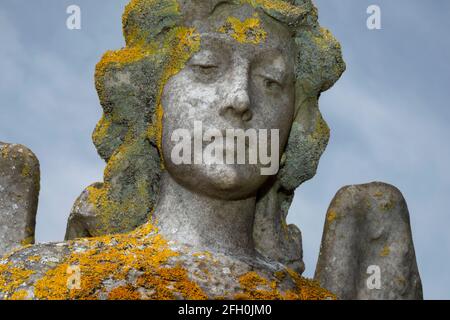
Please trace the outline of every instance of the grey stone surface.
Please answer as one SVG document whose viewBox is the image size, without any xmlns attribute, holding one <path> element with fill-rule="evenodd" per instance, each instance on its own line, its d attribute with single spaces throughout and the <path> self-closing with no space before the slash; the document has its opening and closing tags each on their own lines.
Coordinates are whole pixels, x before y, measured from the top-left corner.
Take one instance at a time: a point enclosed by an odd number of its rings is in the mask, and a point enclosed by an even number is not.
<svg viewBox="0 0 450 320">
<path fill-rule="evenodd" d="M 315 278 L 325 288 L 332 291 L 341 299 L 423 299 L 421 280 L 417 265 L 411 230 L 409 214 L 406 202 L 399 190 L 393 186 L 379 182 L 374 182 L 367 184 L 347 186 L 340 189 L 330 204 L 327 214 L 319 257 L 315 274 Z M 379 276 L 381 286 L 377 287 L 374 276 L 376 271 L 371 266 L 375 266 L 380 271 Z"/>
<path fill-rule="evenodd" d="M 82 193 L 76 200 L 73 206 L 70 214 L 68 220 L 66 229 L 65 240 L 67 240 L 85 237 L 90 237 L 97 236 L 96 232 L 99 228 L 98 227 L 103 221 L 99 221 L 99 217 L 92 203 L 88 201 L 89 189 L 85 189 Z M 102 183 L 95 183 L 90 186 L 90 190 L 94 190 L 102 188 Z M 123 230 L 124 233 L 127 230 Z"/>
<path fill-rule="evenodd" d="M 18 144 L 8 144 L 0 142 L 0 256 L 1 256 L 14 249 L 21 247 L 22 245 L 34 243 L 34 237 L 36 214 L 38 202 L 40 176 L 39 163 L 35 155 L 27 148 Z"/>
</svg>

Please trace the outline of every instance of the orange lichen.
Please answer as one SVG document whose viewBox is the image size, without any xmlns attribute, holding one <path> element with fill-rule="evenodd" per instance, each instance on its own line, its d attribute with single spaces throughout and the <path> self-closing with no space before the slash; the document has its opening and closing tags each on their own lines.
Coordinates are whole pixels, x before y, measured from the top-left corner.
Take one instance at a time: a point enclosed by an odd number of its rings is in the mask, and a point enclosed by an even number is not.
<svg viewBox="0 0 450 320">
<path fill-rule="evenodd" d="M 261 276 L 257 273 L 253 271 L 247 273 L 238 278 L 243 292 L 235 295 L 234 299 L 267 300 L 313 300 L 336 299 L 336 296 L 328 291 L 322 288 L 316 281 L 308 279 L 302 277 L 292 270 L 286 269 L 285 273 L 284 271 L 277 272 L 274 280 L 269 280 Z M 279 289 L 279 283 L 288 276 L 289 276 L 296 285 L 296 289 L 283 292 Z M 285 276 L 280 276 L 282 272 Z"/>
<path fill-rule="evenodd" d="M 22 285 L 24 285 L 31 275 L 35 273 L 34 271 L 28 270 L 22 266 L 14 266 L 11 262 L 4 264 L 0 264 L 0 291 L 5 292 L 13 292 Z"/>
<path fill-rule="evenodd" d="M 150 290 L 151 294 L 148 298 L 150 299 L 163 300 L 171 300 L 178 297 L 190 300 L 202 300 L 207 299 L 207 296 L 196 283 L 190 280 L 187 271 L 180 266 L 178 266 L 171 268 L 160 268 L 152 272 L 147 272 L 138 279 L 137 284 L 140 286 Z"/>
<path fill-rule="evenodd" d="M 250 300 L 278 300 L 283 298 L 276 288 L 276 282 L 271 283 L 266 279 L 262 277 L 257 273 L 252 271 L 243 275 L 239 278 L 239 282 L 243 292 L 236 295 L 235 299 L 243 300 L 241 299 Z"/>
<path fill-rule="evenodd" d="M 203 299 L 207 297 L 197 285 L 188 278 L 187 271 L 179 266 L 172 267 L 166 264 L 170 258 L 179 255 L 167 246 L 167 242 L 159 235 L 154 227 L 149 223 L 129 234 L 93 238 L 86 240 L 86 251 L 72 251 L 71 255 L 62 263 L 55 268 L 48 271 L 45 276 L 37 281 L 35 287 L 35 296 L 39 299 L 97 299 L 105 289 L 103 284 L 105 280 L 125 281 L 131 270 L 138 270 L 143 273 L 137 278 L 135 286 L 148 289 L 147 299 L 172 299 L 178 296 L 188 299 Z M 70 289 L 67 285 L 68 278 L 67 267 L 76 265 L 80 270 L 80 289 Z M 125 288 L 113 289 L 108 295 L 114 298 L 137 297 L 136 289 L 130 284 Z"/>
<path fill-rule="evenodd" d="M 141 299 L 141 294 L 134 289 L 131 285 L 123 285 L 125 286 L 120 286 L 113 289 L 112 289 L 108 295 L 108 300 L 137 300 Z"/>
<path fill-rule="evenodd" d="M 317 281 L 309 279 L 302 277 L 297 273 L 293 270 L 287 269 L 287 271 L 291 278 L 294 280 L 297 287 L 297 291 L 294 296 L 289 297 L 287 296 L 284 298 L 289 299 L 312 300 L 334 300 L 337 298 L 336 295 L 321 287 Z"/>
</svg>

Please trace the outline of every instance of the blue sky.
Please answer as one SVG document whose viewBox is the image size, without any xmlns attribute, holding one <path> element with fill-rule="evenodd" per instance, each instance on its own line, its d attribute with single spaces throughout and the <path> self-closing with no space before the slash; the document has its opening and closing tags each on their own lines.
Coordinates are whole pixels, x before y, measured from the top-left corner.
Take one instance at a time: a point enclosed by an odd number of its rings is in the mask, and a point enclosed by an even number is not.
<svg viewBox="0 0 450 320">
<path fill-rule="evenodd" d="M 450 2 L 446 0 L 371 0 L 316 0 L 322 25 L 329 28 L 340 41 L 348 68 L 341 80 L 329 91 L 322 95 L 320 108 L 332 131 L 329 145 L 321 161 L 316 177 L 299 188 L 288 219 L 302 229 L 307 276 L 312 276 L 317 258 L 326 210 L 336 191 L 344 185 L 378 181 L 394 184 L 403 192 L 409 207 L 418 262 L 426 298 L 450 299 L 450 219 L 447 200 L 450 188 L 450 149 L 448 145 L 450 114 L 450 38 L 447 34 L 450 30 Z M 93 83 L 94 66 L 106 50 L 123 47 L 120 21 L 123 8 L 127 1 L 91 0 L 2 0 L 0 4 L 0 141 L 26 144 L 37 154 L 41 164 L 41 190 L 37 224 L 37 241 L 60 241 L 64 236 L 66 221 L 74 200 L 85 187 L 95 181 L 101 181 L 104 164 L 97 154 L 91 140 L 91 133 L 101 115 L 101 110 Z M 66 7 L 72 4 L 80 5 L 82 12 L 82 30 L 71 31 L 66 28 Z M 366 28 L 366 8 L 372 4 L 380 5 L 382 15 L 382 29 L 371 31 Z"/>
</svg>

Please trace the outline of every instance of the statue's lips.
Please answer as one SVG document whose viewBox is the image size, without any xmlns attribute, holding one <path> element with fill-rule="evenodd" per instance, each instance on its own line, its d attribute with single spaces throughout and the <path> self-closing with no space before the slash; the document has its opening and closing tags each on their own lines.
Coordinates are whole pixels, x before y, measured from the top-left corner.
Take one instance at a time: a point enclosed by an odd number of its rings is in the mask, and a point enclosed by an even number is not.
<svg viewBox="0 0 450 320">
<path fill-rule="evenodd" d="M 240 128 L 234 129 L 228 128 L 230 129 L 226 129 L 218 130 L 221 134 L 222 140 L 223 149 L 226 150 L 230 149 L 230 147 L 228 143 L 227 142 L 227 130 L 233 130 L 231 131 L 240 130 L 245 130 Z M 212 136 L 210 141 L 207 141 L 203 140 L 202 145 L 203 149 L 207 146 L 215 142 L 216 138 L 216 136 Z M 232 135 L 229 137 L 233 139 L 233 148 L 236 149 L 238 145 L 238 140 L 236 136 Z M 249 150 L 250 144 L 249 139 L 246 136 L 244 140 L 245 148 Z"/>
</svg>

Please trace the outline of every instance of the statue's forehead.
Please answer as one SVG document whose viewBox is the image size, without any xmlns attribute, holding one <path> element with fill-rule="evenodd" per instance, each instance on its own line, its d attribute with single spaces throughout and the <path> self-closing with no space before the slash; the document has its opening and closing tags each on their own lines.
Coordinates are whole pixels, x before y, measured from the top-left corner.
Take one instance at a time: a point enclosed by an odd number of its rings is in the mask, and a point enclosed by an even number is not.
<svg viewBox="0 0 450 320">
<path fill-rule="evenodd" d="M 220 50 L 222 41 L 223 46 L 232 46 L 237 49 L 244 51 L 257 53 L 261 51 L 276 50 L 289 57 L 294 51 L 294 45 L 290 30 L 284 25 L 268 16 L 261 10 L 255 9 L 248 4 L 239 5 L 228 4 L 220 6 L 205 18 L 196 20 L 192 23 L 201 37 L 202 47 L 215 47 Z"/>
</svg>

